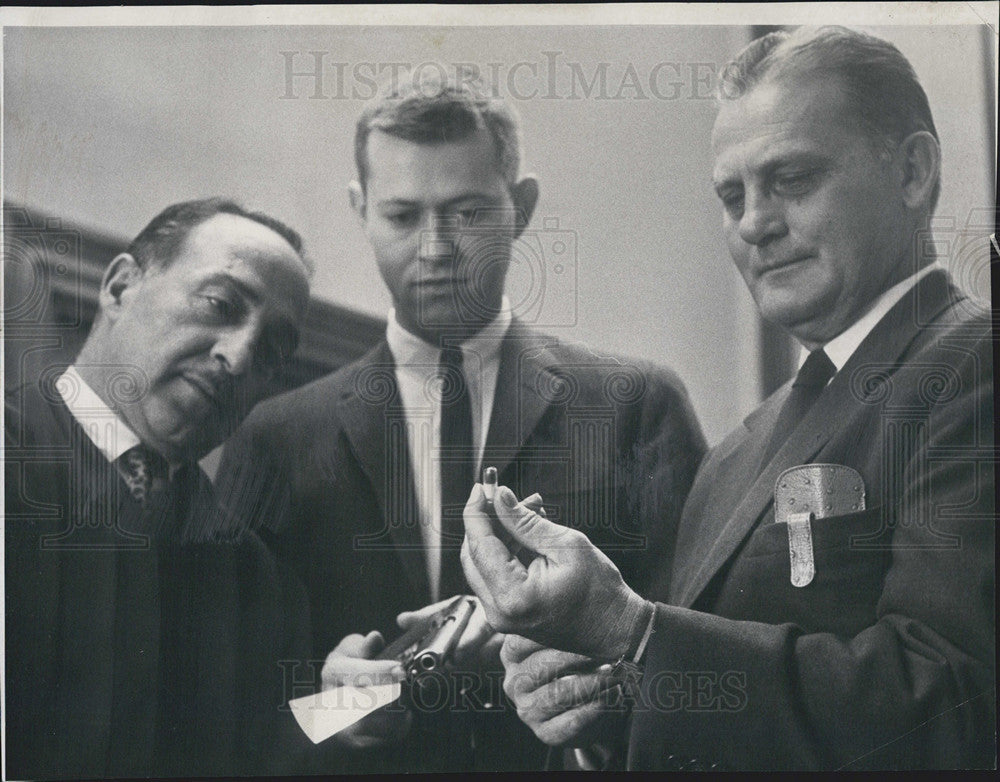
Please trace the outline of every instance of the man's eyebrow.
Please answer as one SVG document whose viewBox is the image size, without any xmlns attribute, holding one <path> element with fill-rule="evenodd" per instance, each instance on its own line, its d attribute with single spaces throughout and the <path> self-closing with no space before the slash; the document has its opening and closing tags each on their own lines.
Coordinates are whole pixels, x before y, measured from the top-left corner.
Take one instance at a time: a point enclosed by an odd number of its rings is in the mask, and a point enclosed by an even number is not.
<svg viewBox="0 0 1000 782">
<path fill-rule="evenodd" d="M 737 177 L 727 177 L 720 180 L 713 177 L 712 180 L 712 186 L 717 194 L 724 190 L 734 187 L 742 187 L 742 180 Z"/>
<path fill-rule="evenodd" d="M 260 304 L 262 297 L 260 292 L 245 282 L 233 276 L 223 272 L 217 272 L 204 279 L 200 287 L 201 289 L 213 285 L 224 285 L 234 288 L 242 296 L 254 304 Z"/>
<path fill-rule="evenodd" d="M 813 150 L 803 150 L 800 149 L 783 152 L 765 160 L 760 169 L 764 172 L 769 173 L 778 168 L 785 165 L 799 165 L 804 163 L 809 165 L 822 164 L 828 161 L 830 156 L 824 152 Z"/>
<path fill-rule="evenodd" d="M 391 198 L 378 201 L 374 203 L 377 207 L 396 206 L 414 206 L 418 204 L 417 200 L 413 200 L 402 198 Z"/>
<path fill-rule="evenodd" d="M 776 170 L 787 165 L 824 165 L 828 163 L 831 155 L 815 150 L 790 149 L 790 150 L 779 151 L 754 166 L 751 173 L 766 177 L 770 175 Z M 743 177 L 739 175 L 724 176 L 720 179 L 713 175 L 712 182 L 716 192 L 732 187 L 743 187 Z"/>
<path fill-rule="evenodd" d="M 475 191 L 467 191 L 448 200 L 444 205 L 449 206 L 466 201 L 493 201 L 497 198 L 497 194 L 493 192 Z"/>
<path fill-rule="evenodd" d="M 497 199 L 497 194 L 493 192 L 471 190 L 463 192 L 449 199 L 439 206 L 448 207 L 461 202 L 478 200 L 481 201 L 493 201 Z M 419 200 L 397 197 L 377 201 L 376 206 L 380 208 L 396 206 L 418 206 L 422 204 Z"/>
</svg>

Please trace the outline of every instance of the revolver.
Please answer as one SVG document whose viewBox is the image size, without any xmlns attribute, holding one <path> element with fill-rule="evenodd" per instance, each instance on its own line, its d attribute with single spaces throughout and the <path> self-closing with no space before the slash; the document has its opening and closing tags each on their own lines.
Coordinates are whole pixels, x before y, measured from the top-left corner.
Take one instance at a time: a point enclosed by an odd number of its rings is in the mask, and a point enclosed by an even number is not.
<svg viewBox="0 0 1000 782">
<path fill-rule="evenodd" d="M 436 671 L 440 671 L 450 660 L 461 636 L 468 624 L 476 605 L 475 597 L 459 596 L 441 610 L 414 626 L 382 650 L 376 659 L 397 659 L 405 669 L 409 685 L 420 684 L 422 678 Z"/>
</svg>

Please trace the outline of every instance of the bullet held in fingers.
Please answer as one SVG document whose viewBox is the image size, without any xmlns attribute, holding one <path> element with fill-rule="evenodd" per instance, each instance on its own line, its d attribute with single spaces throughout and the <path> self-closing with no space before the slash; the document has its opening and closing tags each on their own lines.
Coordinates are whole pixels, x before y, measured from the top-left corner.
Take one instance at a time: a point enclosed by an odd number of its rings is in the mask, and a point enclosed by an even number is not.
<svg viewBox="0 0 1000 782">
<path fill-rule="evenodd" d="M 498 481 L 497 471 L 496 467 L 490 466 L 484 469 L 483 474 L 483 487 L 487 503 L 492 505 L 496 496 Z"/>
</svg>

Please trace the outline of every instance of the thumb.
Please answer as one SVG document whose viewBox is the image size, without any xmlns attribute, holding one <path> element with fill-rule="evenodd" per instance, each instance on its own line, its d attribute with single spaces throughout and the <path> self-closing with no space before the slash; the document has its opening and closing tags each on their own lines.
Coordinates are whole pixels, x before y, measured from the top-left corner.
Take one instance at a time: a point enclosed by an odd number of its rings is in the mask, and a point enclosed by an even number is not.
<svg viewBox="0 0 1000 782">
<path fill-rule="evenodd" d="M 333 649 L 332 653 L 352 657 L 362 657 L 361 651 L 365 641 L 365 637 L 355 633 L 344 637 Z"/>
<path fill-rule="evenodd" d="M 371 631 L 362 639 L 358 647 L 358 656 L 367 659 L 371 659 L 383 649 L 385 645 L 384 639 L 381 633 L 377 631 Z"/>
<path fill-rule="evenodd" d="M 541 495 L 536 492 L 521 501 L 521 504 L 526 507 L 542 516 L 547 516 Z"/>
<path fill-rule="evenodd" d="M 455 601 L 455 595 L 412 611 L 404 611 L 397 615 L 397 623 L 401 629 L 406 630 L 423 620 L 427 619 L 437 613 L 450 604 Z"/>
<path fill-rule="evenodd" d="M 519 504 L 516 496 L 507 486 L 501 486 L 498 491 L 495 506 L 496 515 L 501 524 L 514 540 L 522 546 L 538 554 L 549 557 L 567 548 L 578 548 L 582 545 L 591 545 L 585 537 L 573 530 L 550 521 L 542 515 L 523 504 Z"/>
</svg>

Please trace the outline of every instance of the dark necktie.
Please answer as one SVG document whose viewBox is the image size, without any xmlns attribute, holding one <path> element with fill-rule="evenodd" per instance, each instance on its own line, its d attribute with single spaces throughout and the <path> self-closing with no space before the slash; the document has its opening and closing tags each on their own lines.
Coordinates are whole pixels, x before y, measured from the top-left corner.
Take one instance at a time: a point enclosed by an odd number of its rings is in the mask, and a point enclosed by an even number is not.
<svg viewBox="0 0 1000 782">
<path fill-rule="evenodd" d="M 143 444 L 139 444 L 131 448 L 119 457 L 118 462 L 123 477 L 133 498 L 142 503 L 148 502 L 154 492 L 165 490 L 167 485 L 168 466 L 166 460 L 157 453 Z"/>
<path fill-rule="evenodd" d="M 442 380 L 440 433 L 441 457 L 441 574 L 439 599 L 468 591 L 460 561 L 460 549 L 464 535 L 462 513 L 475 479 L 474 475 L 476 456 L 473 445 L 471 403 L 468 388 L 462 368 L 462 354 L 458 346 L 446 346 L 442 351 L 439 367 L 439 376 Z"/>
<path fill-rule="evenodd" d="M 811 352 L 797 374 L 789 394 L 779 413 L 772 436 L 764 453 L 760 466 L 762 471 L 792 433 L 826 386 L 837 370 L 833 363 L 821 348 Z"/>
<path fill-rule="evenodd" d="M 159 541 L 177 540 L 192 533 L 187 511 L 198 488 L 197 480 L 198 468 L 194 463 L 178 467 L 173 475 L 169 475 L 169 465 L 163 457 L 147 446 L 140 444 L 126 451 L 117 461 L 119 470 L 132 496 L 141 506 L 139 525 L 134 531 L 150 534 Z"/>
</svg>

